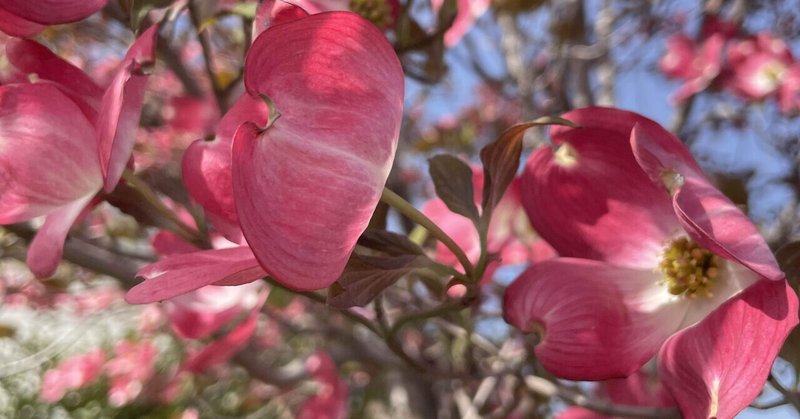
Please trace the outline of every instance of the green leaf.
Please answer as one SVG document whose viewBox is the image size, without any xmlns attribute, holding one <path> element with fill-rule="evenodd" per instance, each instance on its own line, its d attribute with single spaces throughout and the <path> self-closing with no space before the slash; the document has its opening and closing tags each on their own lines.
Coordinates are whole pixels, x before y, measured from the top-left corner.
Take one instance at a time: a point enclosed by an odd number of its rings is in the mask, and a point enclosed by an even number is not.
<svg viewBox="0 0 800 419">
<path fill-rule="evenodd" d="M 510 184 L 513 180 L 519 167 L 522 149 L 522 140 L 526 129 L 536 126 L 553 125 L 563 125 L 573 127 L 578 126 L 562 117 L 543 117 L 536 120 L 515 125 L 507 129 L 493 142 L 483 148 L 480 153 L 484 169 L 484 185 L 482 201 L 482 207 L 484 211 L 483 217 L 489 217 Z"/>
<path fill-rule="evenodd" d="M 476 221 L 480 217 L 474 201 L 473 176 L 472 169 L 461 160 L 450 155 L 438 155 L 429 159 L 429 171 L 435 187 L 436 193 L 444 202 L 451 211 Z"/>
<path fill-rule="evenodd" d="M 423 255 L 424 251 L 421 247 L 409 239 L 407 236 L 382 230 L 378 230 L 368 229 L 363 233 L 359 239 L 358 244 L 365 247 L 382 252 L 390 256 L 413 255 Z"/>
<path fill-rule="evenodd" d="M 424 255 L 376 256 L 366 256 L 353 253 L 344 271 L 338 281 L 329 288 L 327 304 L 337 308 L 347 308 L 355 306 L 364 306 L 370 302 L 384 290 L 392 285 L 405 275 L 417 269 L 428 265 L 429 259 Z"/>
</svg>

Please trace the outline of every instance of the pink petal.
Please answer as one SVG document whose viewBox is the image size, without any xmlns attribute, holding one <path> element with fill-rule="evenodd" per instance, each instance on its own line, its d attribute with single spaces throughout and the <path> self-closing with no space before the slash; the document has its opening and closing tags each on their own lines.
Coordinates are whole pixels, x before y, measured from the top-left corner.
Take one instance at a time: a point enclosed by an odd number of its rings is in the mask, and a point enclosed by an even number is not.
<svg viewBox="0 0 800 419">
<path fill-rule="evenodd" d="M 35 74 L 40 79 L 54 81 L 62 91 L 79 106 L 85 101 L 91 112 L 83 111 L 91 120 L 99 107 L 104 91 L 82 70 L 56 55 L 47 48 L 34 41 L 22 39 L 11 39 L 6 45 L 7 58 L 12 65 L 22 72 L 28 74 Z"/>
<path fill-rule="evenodd" d="M 93 128 L 78 107 L 50 83 L 34 84 L 13 84 L 0 87 L 0 224 L 5 224 L 25 221 L 48 213 L 98 191 L 101 185 L 100 170 L 97 162 Z M 44 170 L 49 168 L 57 168 L 60 170 Z"/>
<path fill-rule="evenodd" d="M 217 339 L 198 353 L 190 357 L 182 368 L 195 373 L 200 373 L 210 367 L 226 361 L 236 354 L 250 339 L 257 327 L 259 313 L 266 300 L 267 293 L 263 292 L 259 297 L 259 301 L 253 308 L 247 317 L 242 323 L 238 325 L 221 339 Z"/>
<path fill-rule="evenodd" d="M 0 0 L 0 7 L 22 18 L 35 22 L 48 25 L 66 23 L 81 20 L 93 14 L 103 8 L 106 4 L 108 0 L 39 0 L 35 1 L 25 0 Z"/>
<path fill-rule="evenodd" d="M 165 256 L 177 254 L 193 253 L 199 249 L 197 247 L 181 238 L 173 232 L 161 230 L 151 239 L 151 245 L 158 256 Z"/>
<path fill-rule="evenodd" d="M 542 148 L 531 154 L 522 177 L 522 201 L 535 231 L 562 256 L 605 260 L 610 263 L 637 268 L 654 268 L 664 241 L 680 228 L 669 201 L 669 197 L 653 184 L 634 159 L 629 142 L 631 128 L 637 123 L 652 125 L 656 123 L 634 113 L 608 108 L 586 108 L 566 113 L 563 117 L 580 125 L 580 128 L 554 127 L 550 132 L 555 147 L 567 145 L 575 150 L 575 161 L 571 164 L 560 164 L 557 152 L 549 148 Z"/>
<path fill-rule="evenodd" d="M 659 62 L 659 69 L 669 77 L 674 78 L 690 78 L 694 76 L 692 62 L 694 58 L 696 45 L 695 42 L 684 34 L 678 34 L 667 38 L 667 52 Z"/>
<path fill-rule="evenodd" d="M 670 299 L 663 287 L 657 284 L 660 274 L 647 270 L 634 270 L 583 259 L 558 258 L 533 265 L 510 285 L 504 295 L 504 316 L 506 321 L 525 332 L 533 332 L 540 326 L 543 330 L 542 340 L 535 348 L 536 356 L 543 366 L 558 377 L 575 380 L 601 380 L 628 376 L 637 370 L 655 354 L 666 339 L 678 329 L 687 309 L 687 305 L 670 303 Z"/>
<path fill-rule="evenodd" d="M 252 38 L 255 39 L 265 30 L 270 26 L 298 19 L 309 15 L 309 11 L 303 9 L 300 5 L 296 5 L 291 2 L 280 0 L 266 0 L 260 3 L 256 11 L 255 18 L 253 23 Z"/>
<path fill-rule="evenodd" d="M 450 27 L 445 33 L 444 40 L 445 46 L 449 48 L 455 46 L 474 25 L 476 20 L 482 16 L 487 11 L 490 4 L 490 0 L 457 0 L 457 13 L 455 19 Z M 432 0 L 431 3 L 434 13 L 438 14 L 444 2 L 443 0 Z"/>
<path fill-rule="evenodd" d="M 84 209 L 92 200 L 94 192 L 65 206 L 51 213 L 37 233 L 29 247 L 26 261 L 30 269 L 36 277 L 41 278 L 50 277 L 55 272 L 62 257 L 64 242 L 71 227 Z"/>
<path fill-rule="evenodd" d="M 244 124 L 237 132 L 233 147 L 233 188 L 237 212 L 244 235 L 262 265 L 280 282 L 294 289 L 320 289 L 333 283 L 341 273 L 360 234 L 364 231 L 379 199 L 394 157 L 402 114 L 404 81 L 401 66 L 385 36 L 371 23 L 350 12 L 331 12 L 311 16 L 272 27 L 263 32 L 250 49 L 245 66 L 245 84 L 251 95 L 267 95 L 282 115 L 265 131 L 252 124 Z"/>
<path fill-rule="evenodd" d="M 700 323 L 677 334 L 668 340 L 659 353 L 659 371 L 663 381 L 675 397 L 686 418 L 706 418 L 710 417 L 731 418 L 747 406 L 761 391 L 773 363 L 787 335 L 798 322 L 798 299 L 786 282 L 760 281 L 735 298 L 729 301 Z"/>
<path fill-rule="evenodd" d="M 735 260 L 768 279 L 779 280 L 785 278 L 771 251 L 757 229 L 743 212 L 708 181 L 684 145 L 676 138 L 660 127 L 638 126 L 632 131 L 631 142 L 638 161 L 654 182 L 662 183 L 664 175 L 670 176 L 670 182 L 676 182 L 673 197 L 674 210 L 683 226 L 693 239 L 705 247 L 724 257 Z M 681 175 L 676 177 L 670 173 Z"/>
<path fill-rule="evenodd" d="M 98 133 L 98 149 L 104 177 L 104 191 L 111 192 L 119 180 L 130 158 L 134 145 L 143 103 L 147 78 L 142 72 L 144 67 L 152 64 L 155 58 L 155 46 L 158 29 L 157 25 L 153 25 L 140 36 L 130 48 L 114 78 L 104 94 L 96 125 Z"/>
<path fill-rule="evenodd" d="M 173 298 L 167 302 L 167 310 L 172 328 L 179 336 L 191 339 L 196 339 L 208 337 L 232 321 L 242 312 L 253 308 L 258 302 L 253 300 L 263 288 L 263 282 L 254 282 L 238 286 L 206 286 L 192 292 Z"/>
<path fill-rule="evenodd" d="M 242 233 L 226 234 L 238 229 L 238 221 L 233 196 L 231 174 L 231 145 L 236 129 L 244 122 L 251 121 L 261 126 L 266 125 L 268 118 L 268 110 L 266 104 L 259 99 L 244 93 L 225 115 L 218 126 L 216 138 L 212 141 L 198 140 L 191 144 L 185 153 L 182 163 L 183 179 L 189 193 L 208 213 L 213 214 L 213 219 L 223 223 L 215 223 L 215 227 L 228 236 L 240 236 Z"/>
<path fill-rule="evenodd" d="M 22 18 L 5 9 L 0 4 L 0 31 L 12 36 L 23 37 L 29 37 L 37 34 L 43 30 L 44 26 L 39 24 Z"/>
<path fill-rule="evenodd" d="M 181 254 L 168 257 L 145 267 L 139 272 L 138 276 L 144 277 L 144 281 L 128 291 L 125 298 L 128 303 L 137 304 L 161 301 L 175 297 L 211 284 L 224 285 L 232 285 L 249 283 L 268 275 L 260 266 L 249 248 L 244 246 L 225 249 L 210 250 L 186 254 Z"/>
</svg>

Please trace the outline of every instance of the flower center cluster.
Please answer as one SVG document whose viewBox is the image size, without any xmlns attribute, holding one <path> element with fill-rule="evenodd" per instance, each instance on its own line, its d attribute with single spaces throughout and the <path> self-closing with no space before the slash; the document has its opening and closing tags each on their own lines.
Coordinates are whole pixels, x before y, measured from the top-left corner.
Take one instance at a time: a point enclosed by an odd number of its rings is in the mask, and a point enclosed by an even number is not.
<svg viewBox="0 0 800 419">
<path fill-rule="evenodd" d="M 687 238 L 680 238 L 671 242 L 663 253 L 659 268 L 664 275 L 661 283 L 666 286 L 669 292 L 674 295 L 692 298 L 698 296 L 711 297 L 714 283 L 719 274 L 720 258 Z"/>
<path fill-rule="evenodd" d="M 390 25 L 392 21 L 390 6 L 387 0 L 350 0 L 349 5 L 349 9 L 354 12 L 373 23 L 380 28 L 384 28 Z"/>
</svg>

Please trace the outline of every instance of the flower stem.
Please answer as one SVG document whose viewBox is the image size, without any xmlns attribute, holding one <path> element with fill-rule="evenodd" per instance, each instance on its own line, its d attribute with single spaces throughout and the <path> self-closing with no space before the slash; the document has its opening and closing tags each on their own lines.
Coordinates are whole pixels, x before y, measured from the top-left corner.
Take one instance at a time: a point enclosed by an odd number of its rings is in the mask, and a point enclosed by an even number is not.
<svg viewBox="0 0 800 419">
<path fill-rule="evenodd" d="M 466 277 L 472 277 L 474 269 L 472 264 L 464 252 L 449 235 L 442 230 L 432 221 L 402 197 L 387 188 L 384 188 L 381 197 L 381 201 L 385 203 L 427 230 L 435 238 L 445 245 L 454 254 L 461 264 L 465 271 Z"/>
</svg>

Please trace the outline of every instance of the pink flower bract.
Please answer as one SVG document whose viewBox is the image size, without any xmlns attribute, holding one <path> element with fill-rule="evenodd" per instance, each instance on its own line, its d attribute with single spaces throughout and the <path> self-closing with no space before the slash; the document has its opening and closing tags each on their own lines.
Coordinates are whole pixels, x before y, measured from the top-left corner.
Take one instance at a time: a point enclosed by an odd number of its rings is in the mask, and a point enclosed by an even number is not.
<svg viewBox="0 0 800 419">
<path fill-rule="evenodd" d="M 784 339 L 797 322 L 798 301 L 757 229 L 735 205 L 711 185 L 682 142 L 652 121 L 636 114 L 615 109 L 589 108 L 568 112 L 564 117 L 578 124 L 579 128 L 555 127 L 550 132 L 555 149 L 541 148 L 531 155 L 522 179 L 523 202 L 534 228 L 563 257 L 533 265 L 510 286 L 505 295 L 504 312 L 507 321 L 521 330 L 540 334 L 541 342 L 534 348 L 538 359 L 548 370 L 561 377 L 576 380 L 601 380 L 630 376 L 658 352 L 659 375 L 687 418 L 729 418 L 748 405 L 761 390 Z"/>
</svg>

